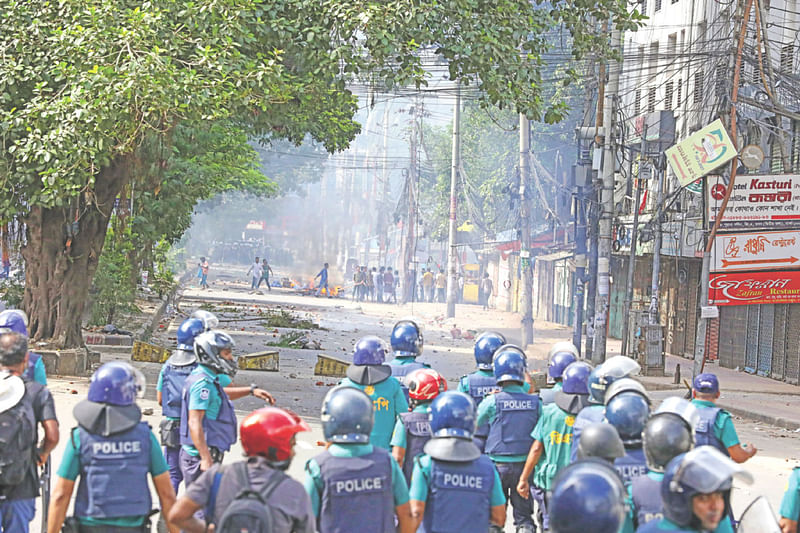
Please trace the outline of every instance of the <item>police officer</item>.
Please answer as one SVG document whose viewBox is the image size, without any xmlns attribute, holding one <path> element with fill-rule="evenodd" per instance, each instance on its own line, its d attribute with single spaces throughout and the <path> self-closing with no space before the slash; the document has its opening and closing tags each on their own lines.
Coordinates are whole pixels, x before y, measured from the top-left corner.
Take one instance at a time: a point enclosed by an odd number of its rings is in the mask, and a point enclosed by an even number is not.
<svg viewBox="0 0 800 533">
<path fill-rule="evenodd" d="M 27 315 L 24 311 L 17 309 L 0 311 L 0 333 L 13 332 L 18 333 L 28 338 L 28 319 Z M 28 360 L 22 378 L 31 381 L 35 381 L 43 385 L 47 385 L 46 372 L 44 362 L 40 354 L 28 351 Z"/>
<path fill-rule="evenodd" d="M 698 408 L 700 415 L 700 421 L 695 429 L 697 445 L 712 445 L 738 463 L 743 463 L 755 455 L 758 451 L 754 445 L 741 445 L 730 415 L 727 411 L 714 405 L 720 396 L 719 382 L 715 374 L 709 373 L 702 373 L 697 375 L 693 381 L 693 398 L 692 403 Z"/>
<path fill-rule="evenodd" d="M 274 404 L 274 399 L 268 392 L 253 385 L 249 387 L 228 387 L 238 368 L 236 358 L 233 353 L 234 341 L 228 334 L 212 330 L 198 335 L 195 339 L 194 348 L 198 364 L 186 380 L 182 393 L 180 423 L 180 462 L 184 481 L 187 487 L 216 462 L 221 462 L 224 454 L 236 440 L 236 419 L 231 401 L 252 395 Z"/>
<path fill-rule="evenodd" d="M 573 362 L 563 372 L 563 389 L 557 392 L 554 403 L 544 405 L 542 413 L 531 435 L 534 440 L 527 457 L 524 468 L 517 485 L 517 493 L 524 498 L 529 498 L 532 494 L 537 501 L 539 522 L 544 530 L 549 529 L 548 502 L 547 494 L 552 488 L 553 481 L 558 472 L 569 464 L 570 458 L 572 431 L 575 416 L 588 401 L 588 377 L 591 371 L 591 366 L 584 362 Z M 532 492 L 529 480 L 532 473 L 534 477 L 534 489 Z"/>
<path fill-rule="evenodd" d="M 218 318 L 212 313 L 206 310 L 198 309 L 191 314 L 189 318 L 196 318 L 202 321 L 204 327 L 204 331 L 210 331 L 218 326 L 219 322 Z"/>
<path fill-rule="evenodd" d="M 411 490 L 411 506 L 418 532 L 438 533 L 483 532 L 490 526 L 501 531 L 505 521 L 505 500 L 499 476 L 488 457 L 482 455 L 473 441 L 473 433 L 476 423 L 474 405 L 469 396 L 462 392 L 442 392 L 431 405 L 430 420 L 433 437 L 425 445 L 425 454 L 418 457 L 415 462 Z"/>
<path fill-rule="evenodd" d="M 263 407 L 246 416 L 240 425 L 241 442 L 247 460 L 223 466 L 216 464 L 198 478 L 177 501 L 169 516 L 170 521 L 187 533 L 204 533 L 207 529 L 207 523 L 192 516 L 199 510 L 213 507 L 207 521 L 218 524 L 233 501 L 245 489 L 250 489 L 260 494 L 270 510 L 273 532 L 278 533 L 313 533 L 315 529 L 315 520 L 310 500 L 302 485 L 285 474 L 294 456 L 294 446 L 297 433 L 311 430 L 306 422 L 292 412 L 274 407 Z"/>
<path fill-rule="evenodd" d="M 544 389 L 540 392 L 544 404 L 548 404 L 554 402 L 555 393 L 561 389 L 562 383 L 562 375 L 567 366 L 576 361 L 579 355 L 578 351 L 572 343 L 568 341 L 561 341 L 554 344 L 551 348 L 548 355 L 548 377 L 554 381 L 554 386 L 550 389 Z"/>
<path fill-rule="evenodd" d="M 394 358 L 389 364 L 392 374 L 403 386 L 404 392 L 408 400 L 408 388 L 405 383 L 407 375 L 415 370 L 422 368 L 431 368 L 428 364 L 417 361 L 416 358 L 422 354 L 423 346 L 423 335 L 417 323 L 409 318 L 397 322 L 394 326 L 390 336 L 390 343 Z"/>
<path fill-rule="evenodd" d="M 29 355 L 26 337 L 16 332 L 0 333 L 0 411 L 3 415 L 3 424 L 0 433 L 4 439 L 1 453 L 4 464 L 0 465 L 0 480 L 8 480 L 10 484 L 0 483 L 0 533 L 28 533 L 29 525 L 35 514 L 35 500 L 39 495 L 39 480 L 37 466 L 43 466 L 60 438 L 53 399 L 48 389 L 43 384 L 23 378 Z M 39 425 L 44 429 L 44 438 L 39 445 L 37 436 Z"/>
<path fill-rule="evenodd" d="M 563 469 L 554 480 L 550 504 L 550 530 L 554 533 L 618 533 L 625 513 L 625 495 L 622 483 L 613 468 L 606 462 L 596 459 L 584 459 L 570 465 Z"/>
<path fill-rule="evenodd" d="M 708 445 L 698 447 L 686 453 L 678 455 L 668 463 L 660 488 L 664 509 L 664 517 L 659 520 L 654 520 L 639 528 L 636 532 L 647 533 L 666 531 L 682 533 L 701 533 L 710 532 L 719 533 L 724 530 L 719 528 L 727 523 L 726 510 L 729 506 L 730 494 L 733 477 L 738 478 L 748 483 L 752 483 L 753 477 L 737 464 L 713 447 Z"/>
<path fill-rule="evenodd" d="M 176 494 L 183 477 L 180 466 L 180 426 L 181 402 L 185 381 L 197 365 L 197 360 L 194 350 L 194 338 L 205 330 L 202 320 L 195 318 L 190 318 L 183 321 L 177 331 L 177 348 L 161 368 L 156 389 L 158 402 L 162 407 L 162 414 L 164 418 L 160 425 L 161 442 L 163 446 L 172 484 Z"/>
<path fill-rule="evenodd" d="M 603 421 L 605 408 L 605 391 L 615 380 L 639 374 L 640 365 L 631 358 L 623 356 L 613 356 L 597 367 L 592 370 L 588 380 L 589 392 L 588 405 L 578 413 L 573 426 L 573 432 L 571 458 L 573 462 L 577 459 L 577 452 L 583 428 L 590 424 Z"/>
<path fill-rule="evenodd" d="M 354 347 L 353 358 L 353 364 L 348 367 L 346 372 L 347 376 L 341 381 L 341 385 L 357 388 L 366 393 L 371 399 L 373 403 L 375 414 L 370 437 L 370 444 L 387 450 L 390 450 L 392 433 L 401 413 L 408 413 L 408 404 L 400 382 L 392 375 L 392 367 L 385 364 L 386 350 L 384 342 L 376 336 L 366 336 L 359 340 Z"/>
<path fill-rule="evenodd" d="M 347 386 L 339 386 L 330 390 L 323 401 L 321 415 L 324 437 L 329 444 L 328 449 L 306 463 L 305 488 L 311 499 L 312 509 L 317 521 L 317 530 L 321 533 L 349 532 L 354 530 L 381 533 L 395 532 L 395 516 L 401 533 L 411 533 L 413 529 L 407 483 L 397 463 L 385 449 L 372 445 L 370 441 L 374 417 L 373 400 L 360 390 Z"/>
<path fill-rule="evenodd" d="M 673 458 L 692 449 L 694 445 L 694 428 L 699 418 L 698 410 L 689 402 L 679 397 L 671 397 L 664 400 L 653 415 L 647 422 L 642 433 L 642 446 L 646 460 L 647 470 L 646 475 L 635 477 L 628 488 L 631 503 L 624 532 L 631 532 L 649 522 L 663 517 L 663 503 L 661 499 L 660 488 L 666 466 Z"/>
<path fill-rule="evenodd" d="M 80 476 L 73 517 L 69 522 L 67 531 L 85 533 L 114 531 L 149 532 L 149 517 L 151 510 L 151 500 L 147 474 L 151 474 L 164 516 L 168 515 L 175 501 L 175 494 L 170 481 L 167 464 L 155 436 L 147 423 L 141 421 L 141 411 L 134 401 L 143 395 L 145 388 L 144 376 L 126 362 L 114 361 L 103 365 L 92 375 L 87 399 L 80 402 L 72 412 L 79 425 L 72 430 L 57 475 L 49 512 L 48 533 L 59 533 L 64 522 L 76 479 Z M 178 529 L 171 526 L 169 531 L 177 533 Z"/>
<path fill-rule="evenodd" d="M 615 428 L 609 424 L 600 422 L 587 425 L 584 429 L 584 435 L 585 439 L 582 439 L 577 448 L 577 460 L 592 458 L 601 459 L 613 465 L 615 460 L 625 455 L 624 445 Z"/>
<path fill-rule="evenodd" d="M 782 533 L 797 533 L 798 527 L 798 520 L 800 520 L 800 467 L 794 467 L 787 483 L 787 487 L 782 499 L 779 511 L 780 517 L 780 525 Z"/>
<path fill-rule="evenodd" d="M 478 336 L 474 345 L 474 355 L 478 370 L 460 378 L 457 391 L 468 394 L 473 400 L 475 405 L 479 405 L 486 395 L 497 391 L 497 385 L 492 366 L 493 357 L 497 350 L 506 343 L 506 339 L 500 334 L 495 332 L 485 332 Z M 486 439 L 490 426 L 486 423 L 475 429 L 474 438 L 476 444 L 482 452 L 485 448 Z"/>
<path fill-rule="evenodd" d="M 486 396 L 478 407 L 477 423 L 478 427 L 488 423 L 489 431 L 485 447 L 487 455 L 494 463 L 501 479 L 503 495 L 510 500 L 517 531 L 536 531 L 533 519 L 533 502 L 528 498 L 524 498 L 517 494 L 515 489 L 525 464 L 525 460 L 533 442 L 531 434 L 539 419 L 542 412 L 542 403 L 537 395 L 526 393 L 523 387 L 526 370 L 525 359 L 518 351 L 501 347 L 495 354 L 493 362 L 493 370 L 500 392 Z"/>
<path fill-rule="evenodd" d="M 606 421 L 615 427 L 624 443 L 626 452 L 625 456 L 617 459 L 615 465 L 623 480 L 626 484 L 631 482 L 637 476 L 645 475 L 647 470 L 641 435 L 650 413 L 650 399 L 644 387 L 638 382 L 629 378 L 624 378 L 614 382 L 608 389 L 605 396 L 606 403 L 605 416 Z"/>
<path fill-rule="evenodd" d="M 428 412 L 431 403 L 439 394 L 447 389 L 447 382 L 439 373 L 432 369 L 424 368 L 411 372 L 406 378 L 410 396 L 410 402 L 411 412 L 401 413 L 393 432 L 391 444 L 393 457 L 402 468 L 407 483 L 410 484 L 414 463 L 414 458 L 423 453 L 423 447 L 430 438 L 431 434 Z"/>
</svg>

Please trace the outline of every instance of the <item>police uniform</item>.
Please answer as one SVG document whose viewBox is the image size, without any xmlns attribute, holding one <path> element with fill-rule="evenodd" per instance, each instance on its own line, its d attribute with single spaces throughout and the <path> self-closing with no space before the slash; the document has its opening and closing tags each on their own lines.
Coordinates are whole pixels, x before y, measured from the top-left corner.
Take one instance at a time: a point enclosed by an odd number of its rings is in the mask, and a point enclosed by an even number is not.
<svg viewBox="0 0 800 533">
<path fill-rule="evenodd" d="M 532 437 L 543 445 L 544 450 L 534 470 L 534 485 L 533 494 L 539 505 L 539 511 L 540 519 L 544 529 L 549 529 L 549 518 L 546 511 L 547 499 L 546 493 L 551 490 L 553 481 L 558 472 L 570 463 L 572 433 L 575 417 L 562 409 L 554 403 L 543 405 L 542 414 L 531 434 Z"/>
<path fill-rule="evenodd" d="M 392 435 L 391 446 L 405 449 L 405 453 L 402 468 L 407 484 L 411 484 L 411 478 L 414 467 L 414 460 L 417 456 L 422 454 L 425 443 L 431 438 L 431 431 L 428 413 L 430 402 L 419 403 L 411 412 L 401 414 L 397 421 Z"/>
<path fill-rule="evenodd" d="M 107 437 L 93 434 L 81 427 L 76 428 L 71 432 L 57 476 L 74 482 L 80 474 L 80 480 L 74 508 L 74 513 L 81 525 L 97 527 L 101 532 L 103 527 L 137 528 L 144 524 L 151 511 L 151 500 L 147 477 L 148 472 L 154 478 L 169 470 L 159 444 L 147 423 L 140 422 L 130 428 Z"/>
<path fill-rule="evenodd" d="M 32 457 L 31 466 L 24 479 L 19 485 L 0 488 L 0 531 L 11 533 L 27 532 L 35 513 L 35 500 L 40 494 L 39 478 L 37 464 L 37 457 Z M 37 446 L 37 429 L 40 423 L 50 420 L 56 420 L 56 416 L 53 398 L 49 390 L 40 383 L 32 381 L 25 381 L 25 393 L 20 401 L 25 403 L 25 411 L 34 429 L 34 436 L 33 449 Z"/>
<path fill-rule="evenodd" d="M 266 503 L 270 508 L 273 521 L 273 532 L 278 533 L 313 533 L 315 529 L 315 520 L 309 497 L 300 483 L 281 472 L 271 467 L 265 458 L 257 456 L 246 459 L 248 476 L 252 490 L 259 492 L 273 476 L 278 475 L 284 477 L 266 497 Z M 198 479 L 187 488 L 185 496 L 204 507 L 210 505 L 212 489 L 216 475 L 220 468 L 220 464 L 214 464 L 208 471 L 203 473 Z M 241 489 L 233 477 L 223 476 L 217 490 L 212 517 L 219 520 Z M 232 464 L 225 467 L 230 468 Z"/>
<path fill-rule="evenodd" d="M 395 507 L 403 505 L 409 501 L 408 487 L 402 472 L 396 462 L 386 450 L 369 444 L 341 444 L 333 443 L 326 451 L 307 462 L 304 486 L 311 500 L 312 510 L 317 521 L 317 530 L 321 533 L 349 532 L 356 530 L 374 533 L 395 533 Z"/>
<path fill-rule="evenodd" d="M 492 370 L 479 370 L 464 376 L 459 380 L 458 391 L 468 394 L 473 400 L 476 406 L 480 405 L 484 398 L 489 394 L 498 390 L 497 383 Z M 485 447 L 486 439 L 489 433 L 489 423 L 487 421 L 476 428 L 473 440 L 483 453 Z"/>
<path fill-rule="evenodd" d="M 202 423 L 206 441 L 213 454 L 217 454 L 220 462 L 222 453 L 228 451 L 237 438 L 237 423 L 232 403 L 223 389 L 231 383 L 231 378 L 224 374 L 218 374 L 208 367 L 201 364 L 193 369 L 186 381 L 182 394 L 180 422 L 180 442 L 182 446 L 180 453 L 180 464 L 185 483 L 187 487 L 201 475 L 199 453 L 192 440 L 189 430 L 188 419 L 190 410 L 201 410 L 206 412 Z"/>
<path fill-rule="evenodd" d="M 644 476 L 647 472 L 647 465 L 643 449 L 640 444 L 638 447 L 625 447 L 625 456 L 615 459 L 614 466 L 623 480 L 625 484 L 631 483 L 636 477 Z"/>
<path fill-rule="evenodd" d="M 28 352 L 28 363 L 25 370 L 22 375 L 22 378 L 28 381 L 34 381 L 43 385 L 47 385 L 46 371 L 43 359 L 40 354 L 33 352 Z"/>
<path fill-rule="evenodd" d="M 494 462 L 500 476 L 503 493 L 510 496 L 516 526 L 533 525 L 533 505 L 532 500 L 523 498 L 517 493 L 516 488 L 529 451 L 533 443 L 531 433 L 538 422 L 543 409 L 541 401 L 538 396 L 526 393 L 522 385 L 515 383 L 511 384 L 505 383 L 500 392 L 486 396 L 478 407 L 476 422 L 477 427 L 488 422 L 490 428 L 485 447 L 486 454 Z"/>
<path fill-rule="evenodd" d="M 800 467 L 795 467 L 792 472 L 789 478 L 786 490 L 782 498 L 779 512 L 780 516 L 795 521 L 800 521 Z"/>
<path fill-rule="evenodd" d="M 700 415 L 700 421 L 695 429 L 695 446 L 708 445 L 712 445 L 728 457 L 729 455 L 727 448 L 736 445 L 740 443 L 739 439 L 730 414 L 723 409 L 716 406 L 713 402 L 697 399 L 693 399 L 691 403 L 697 407 Z"/>
<path fill-rule="evenodd" d="M 158 377 L 157 390 L 162 393 L 162 414 L 165 418 L 160 425 L 161 442 L 164 447 L 164 452 L 169 469 L 170 480 L 176 493 L 183 478 L 180 466 L 180 424 L 182 395 L 185 382 L 191 372 L 197 365 L 196 363 L 182 366 L 172 365 L 168 359 L 162 367 Z"/>
<path fill-rule="evenodd" d="M 582 408 L 576 417 L 573 426 L 573 431 L 570 458 L 570 462 L 575 462 L 577 459 L 578 446 L 581 434 L 583 429 L 591 424 L 603 422 L 604 414 L 604 406 L 599 404 L 592 404 Z"/>
<path fill-rule="evenodd" d="M 408 404 L 400 383 L 396 378 L 390 376 L 386 379 L 371 385 L 363 385 L 345 377 L 340 385 L 357 388 L 367 394 L 373 402 L 374 418 L 374 424 L 369 439 L 370 443 L 386 450 L 390 449 L 391 436 L 400 414 L 408 412 Z"/>
<path fill-rule="evenodd" d="M 666 518 L 662 518 L 659 520 L 654 520 L 636 530 L 636 533 L 655 533 L 665 531 L 676 533 L 707 533 L 707 530 L 693 529 L 685 528 L 673 522 Z M 730 523 L 730 521 L 723 517 L 718 526 L 710 533 L 733 533 L 733 528 Z"/>
<path fill-rule="evenodd" d="M 437 533 L 457 533 L 475 531 L 486 531 L 489 521 L 491 507 L 505 505 L 506 501 L 499 475 L 489 458 L 483 455 L 474 460 L 465 462 L 439 461 L 424 453 L 415 462 L 410 493 L 411 499 L 426 503 L 424 517 L 418 532 Z"/>
<path fill-rule="evenodd" d="M 392 371 L 392 376 L 396 378 L 402 385 L 407 398 L 408 398 L 408 393 L 407 388 L 405 385 L 405 377 L 413 371 L 424 368 L 432 368 L 427 364 L 416 360 L 416 356 L 398 356 L 388 363 Z"/>
</svg>

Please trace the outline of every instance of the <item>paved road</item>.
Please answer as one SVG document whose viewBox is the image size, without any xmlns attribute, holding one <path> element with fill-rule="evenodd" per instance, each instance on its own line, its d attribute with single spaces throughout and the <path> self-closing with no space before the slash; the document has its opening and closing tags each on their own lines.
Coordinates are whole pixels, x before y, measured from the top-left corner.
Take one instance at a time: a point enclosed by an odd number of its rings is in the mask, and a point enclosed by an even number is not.
<svg viewBox="0 0 800 533">
<path fill-rule="evenodd" d="M 513 314 L 493 311 L 483 313 L 478 306 L 458 306 L 456 321 L 443 319 L 444 304 L 386 305 L 300 296 L 286 290 L 274 290 L 261 295 L 248 294 L 248 285 L 233 278 L 227 279 L 217 279 L 210 291 L 187 289 L 174 321 L 155 336 L 153 341 L 166 346 L 174 345 L 174 332 L 183 317 L 202 304 L 210 305 L 224 322 L 220 326 L 233 336 L 241 354 L 263 350 L 265 343 L 276 339 L 272 328 L 267 329 L 257 319 L 259 311 L 281 309 L 310 318 L 326 329 L 308 331 L 308 338 L 321 342 L 322 350 L 280 349 L 280 373 L 244 371 L 239 373 L 234 381 L 244 384 L 255 383 L 273 392 L 281 406 L 293 409 L 308 420 L 314 430 L 302 438 L 290 473 L 301 480 L 304 461 L 321 450 L 315 443 L 322 440 L 318 414 L 323 395 L 338 379 L 313 376 L 313 366 L 318 354 L 322 353 L 349 360 L 353 342 L 363 335 L 374 334 L 387 339 L 392 325 L 399 318 L 413 316 L 425 327 L 425 359 L 447 377 L 452 388 L 459 376 L 472 371 L 474 362 L 471 353 L 472 340 L 454 339 L 451 330 L 458 327 L 461 331 L 495 329 L 506 332 L 513 341 L 519 318 Z M 800 443 L 797 433 L 748 420 L 735 419 L 741 441 L 756 444 L 760 453 L 747 464 L 756 479 L 754 486 L 736 487 L 733 496 L 734 509 L 739 513 L 757 494 L 765 494 L 776 510 L 792 467 L 800 464 Z M 51 384 L 62 426 L 62 440 L 74 424 L 71 414 L 72 406 L 85 396 L 87 380 L 54 380 Z M 536 344 L 529 349 L 535 369 L 541 369 L 550 342 L 564 338 L 564 327 L 537 323 Z M 154 391 L 159 364 L 138 364 L 148 377 L 148 393 L 141 406 L 153 408 L 156 414 L 146 418 L 156 428 L 159 420 Z M 236 402 L 236 407 L 243 413 L 259 406 L 259 400 L 247 398 Z M 675 392 L 657 391 L 653 396 L 659 400 Z M 237 460 L 241 453 L 238 448 L 228 455 L 228 460 Z M 53 455 L 57 466 L 62 452 L 63 442 Z"/>
</svg>

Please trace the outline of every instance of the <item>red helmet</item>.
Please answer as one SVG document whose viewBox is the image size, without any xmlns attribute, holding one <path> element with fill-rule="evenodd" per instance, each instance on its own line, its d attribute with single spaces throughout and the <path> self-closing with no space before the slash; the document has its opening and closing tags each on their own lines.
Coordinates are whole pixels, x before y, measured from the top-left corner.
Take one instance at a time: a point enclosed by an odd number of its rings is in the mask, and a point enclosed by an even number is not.
<svg viewBox="0 0 800 533">
<path fill-rule="evenodd" d="M 297 432 L 310 431 L 308 424 L 297 415 L 291 411 L 274 407 L 264 407 L 252 412 L 243 419 L 240 427 L 241 441 L 246 456 L 253 456 L 260 455 L 273 462 L 287 461 L 291 458 L 292 444 L 292 438 Z"/>
<path fill-rule="evenodd" d="M 423 401 L 428 401 L 432 400 L 440 393 L 447 390 L 447 384 L 445 379 L 435 370 L 428 368 L 423 368 L 411 372 L 406 377 L 405 382 L 409 390 L 409 395 L 411 399 Z"/>
</svg>

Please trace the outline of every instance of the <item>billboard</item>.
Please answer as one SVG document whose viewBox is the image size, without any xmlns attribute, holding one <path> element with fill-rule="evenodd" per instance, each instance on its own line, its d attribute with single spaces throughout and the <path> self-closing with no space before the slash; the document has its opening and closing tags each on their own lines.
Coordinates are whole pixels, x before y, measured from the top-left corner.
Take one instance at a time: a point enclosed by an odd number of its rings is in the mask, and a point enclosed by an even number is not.
<svg viewBox="0 0 800 533">
<path fill-rule="evenodd" d="M 733 272 L 711 273 L 709 280 L 709 305 L 741 305 L 764 304 L 783 304 L 800 303 L 800 271 L 775 271 L 771 272 Z"/>
<path fill-rule="evenodd" d="M 790 231 L 770 231 L 729 234 L 716 234 L 711 254 L 712 263 L 711 270 L 718 272 L 797 268 L 800 255 L 800 230 Z"/>
<path fill-rule="evenodd" d="M 723 229 L 770 228 L 786 228 L 797 227 L 800 222 L 800 174 L 780 174 L 778 175 L 741 175 L 736 177 L 733 190 L 720 225 Z M 708 219 L 710 224 L 715 223 L 727 187 L 721 177 L 713 177 L 708 180 L 707 193 Z"/>
<path fill-rule="evenodd" d="M 670 167 L 682 186 L 686 186 L 709 173 L 716 168 L 736 157 L 738 151 L 730 139 L 721 121 L 718 119 L 691 135 L 682 141 L 666 150 L 665 154 Z"/>
</svg>

